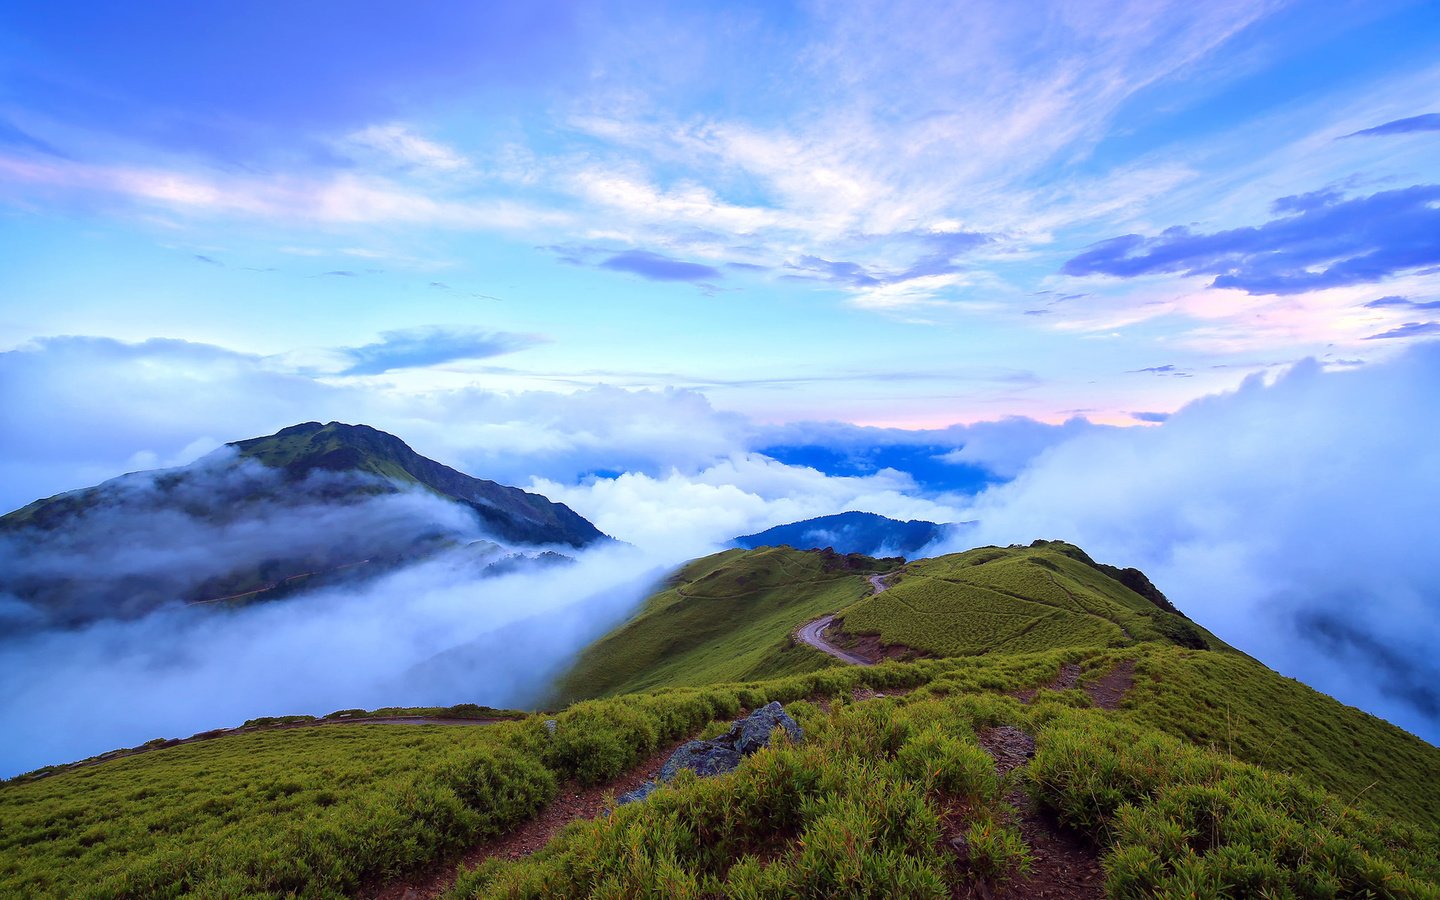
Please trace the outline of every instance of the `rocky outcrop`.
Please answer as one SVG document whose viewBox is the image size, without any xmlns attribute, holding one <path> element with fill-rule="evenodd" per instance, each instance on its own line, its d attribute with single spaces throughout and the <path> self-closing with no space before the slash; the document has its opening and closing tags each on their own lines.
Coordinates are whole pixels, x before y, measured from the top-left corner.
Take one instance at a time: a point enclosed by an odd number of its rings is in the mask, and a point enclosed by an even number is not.
<svg viewBox="0 0 1440 900">
<path fill-rule="evenodd" d="M 727 773 L 737 768 L 743 757 L 769 745 L 772 736 L 777 729 L 785 731 L 791 740 L 797 742 L 804 738 L 801 728 L 779 703 L 774 701 L 733 723 L 726 734 L 711 740 L 691 740 L 675 751 L 662 767 L 658 777 L 617 798 L 617 804 L 623 804 L 645 799 L 662 784 L 672 781 L 681 770 L 688 769 L 703 777 Z"/>
</svg>

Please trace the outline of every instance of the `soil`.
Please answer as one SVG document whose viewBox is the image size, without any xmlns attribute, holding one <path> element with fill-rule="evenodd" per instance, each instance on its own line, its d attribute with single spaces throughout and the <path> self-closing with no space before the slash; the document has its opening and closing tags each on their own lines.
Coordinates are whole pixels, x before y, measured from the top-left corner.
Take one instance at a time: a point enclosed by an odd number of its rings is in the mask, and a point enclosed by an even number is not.
<svg viewBox="0 0 1440 900">
<path fill-rule="evenodd" d="M 1044 688 L 1055 692 L 1065 690 L 1075 687 L 1081 675 L 1081 667 L 1073 662 L 1061 666 L 1056 678 Z M 1033 701 L 1040 688 L 1031 688 L 1013 694 L 1024 703 L 1028 704 Z"/>
<path fill-rule="evenodd" d="M 372 886 L 359 892 L 358 896 L 383 900 L 426 900 L 440 896 L 454 884 L 460 867 L 473 868 L 489 858 L 520 859 L 540 850 L 566 825 L 579 819 L 592 819 L 605 814 L 613 807 L 612 798 L 638 787 L 658 774 L 662 765 L 679 746 L 691 739 L 687 737 L 666 746 L 631 771 L 606 784 L 585 788 L 573 783 L 562 785 L 555 799 L 534 818 L 522 824 L 513 832 L 476 845 L 459 857 L 433 865 L 402 880 L 380 887 Z"/>
<path fill-rule="evenodd" d="M 1084 688 L 1096 706 L 1108 710 L 1117 709 L 1124 697 L 1134 685 L 1135 660 L 1124 660 L 1105 675 L 1084 685 Z"/>
<path fill-rule="evenodd" d="M 1025 793 L 1017 789 L 1005 798 L 1015 809 L 1020 831 L 1031 852 L 1032 863 L 1029 875 L 995 886 L 980 881 L 964 885 L 954 896 L 987 900 L 1022 900 L 1026 898 L 1054 898 L 1058 900 L 1086 900 L 1105 897 L 1103 872 L 1096 849 L 1084 836 L 1062 826 L 1035 805 Z M 1027 765 L 1035 752 L 1035 742 L 1029 734 L 1013 725 L 984 730 L 980 736 L 981 745 L 994 757 L 997 772 L 1003 775 Z M 958 847 L 952 837 L 958 856 L 964 857 L 963 840 Z"/>
<path fill-rule="evenodd" d="M 823 639 L 844 649 L 850 653 L 865 659 L 870 665 L 891 660 L 909 661 L 930 656 L 929 654 L 901 644 L 887 644 L 882 642 L 877 635 L 855 635 L 844 631 L 839 624 L 832 623 L 823 630 L 822 635 Z"/>
</svg>

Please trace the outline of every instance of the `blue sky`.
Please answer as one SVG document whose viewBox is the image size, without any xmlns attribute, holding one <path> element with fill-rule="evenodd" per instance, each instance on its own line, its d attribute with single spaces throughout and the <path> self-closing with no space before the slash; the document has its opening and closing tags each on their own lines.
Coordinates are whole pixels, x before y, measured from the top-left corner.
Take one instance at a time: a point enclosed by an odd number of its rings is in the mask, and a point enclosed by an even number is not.
<svg viewBox="0 0 1440 900">
<path fill-rule="evenodd" d="M 1433 497 L 1439 493 L 1440 263 L 1440 6 L 1426 0 L 777 3 L 51 3 L 11 0 L 0 14 L 0 510 L 130 471 L 187 463 L 225 443 L 307 420 L 364 422 L 399 435 L 428 457 L 565 502 L 609 533 L 677 562 L 736 535 L 848 509 L 936 521 L 979 520 L 975 541 L 1073 540 L 1104 561 L 1143 568 L 1190 614 L 1275 667 L 1435 738 L 1436 639 Z M 1351 616 L 1353 647 L 1316 642 L 1317 627 Z M 1377 677 L 1364 657 L 1381 644 L 1394 656 Z"/>
<path fill-rule="evenodd" d="M 1133 424 L 1307 355 L 1340 366 L 1377 361 L 1440 330 L 1440 210 L 1440 12 L 1430 3 L 1137 2 L 1053 4 L 1043 16 L 1012 4 L 489 4 L 473 7 L 382 3 L 251 4 L 227 9 L 189 4 L 11 4 L 0 28 L 0 347 L 15 349 L 52 335 L 184 340 L 263 358 L 274 369 L 405 394 L 479 385 L 490 391 L 694 388 L 720 407 L 766 422 L 822 419 L 918 428 L 1020 415 Z"/>
</svg>

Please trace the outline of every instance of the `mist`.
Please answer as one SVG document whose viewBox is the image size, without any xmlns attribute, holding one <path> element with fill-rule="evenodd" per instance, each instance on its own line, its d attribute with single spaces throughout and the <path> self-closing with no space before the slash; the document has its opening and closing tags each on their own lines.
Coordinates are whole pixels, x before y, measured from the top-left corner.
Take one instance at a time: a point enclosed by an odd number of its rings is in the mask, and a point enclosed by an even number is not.
<svg viewBox="0 0 1440 900">
<path fill-rule="evenodd" d="M 1085 434 L 1043 451 L 1010 482 L 981 493 L 964 515 L 980 521 L 931 555 L 987 544 L 1027 543 L 1039 537 L 1075 542 L 1099 561 L 1142 569 L 1186 613 L 1225 640 L 1285 674 L 1400 725 L 1432 743 L 1440 741 L 1440 672 L 1434 647 L 1440 639 L 1440 569 L 1434 565 L 1440 530 L 1435 504 L 1440 494 L 1440 445 L 1434 440 L 1440 415 L 1440 345 L 1429 343 L 1383 364 L 1329 372 L 1313 361 L 1299 363 L 1272 381 L 1252 376 L 1238 390 L 1193 401 L 1159 426 Z"/>
<path fill-rule="evenodd" d="M 0 627 L 7 631 L 84 622 L 100 617 L 141 615 L 163 605 L 198 599 L 197 592 L 219 597 L 227 592 L 227 576 L 245 583 L 232 591 L 251 588 L 256 573 L 302 563 L 321 570 L 372 558 L 396 557 L 444 542 L 475 541 L 483 536 L 471 511 L 422 490 L 401 488 L 380 478 L 356 472 L 311 471 L 302 480 L 288 479 L 284 472 L 247 459 L 237 461 L 227 447 L 184 469 L 134 473 L 72 495 L 75 500 L 56 513 L 56 520 L 0 532 Z"/>
<path fill-rule="evenodd" d="M 0 748 L 0 775 L 6 776 L 164 737 L 180 737 L 266 715 L 323 714 L 344 708 L 448 705 L 465 702 L 501 707 L 525 707 L 543 700 L 551 680 L 573 654 L 622 620 L 650 590 L 667 563 L 626 546 L 583 551 L 573 564 L 530 568 L 478 579 L 471 568 L 447 556 L 406 567 L 357 588 L 317 591 L 286 601 L 233 609 L 165 608 L 138 619 L 102 621 L 74 630 L 48 630 L 0 644 L 0 720 L 7 736 Z"/>
</svg>

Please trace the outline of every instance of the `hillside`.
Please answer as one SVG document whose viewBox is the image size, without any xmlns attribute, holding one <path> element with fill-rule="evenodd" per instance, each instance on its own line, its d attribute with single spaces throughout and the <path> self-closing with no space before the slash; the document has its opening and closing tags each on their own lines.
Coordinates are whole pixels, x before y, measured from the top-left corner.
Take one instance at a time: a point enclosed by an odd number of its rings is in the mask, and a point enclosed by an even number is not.
<svg viewBox="0 0 1440 900">
<path fill-rule="evenodd" d="M 871 590 L 864 575 L 888 571 L 901 562 L 781 548 L 730 550 L 694 561 L 681 568 L 629 621 L 591 646 L 556 684 L 555 700 L 564 702 L 660 687 L 737 681 L 809 671 L 834 664 L 828 656 L 794 644 L 787 637 L 801 621 L 848 606 Z"/>
<path fill-rule="evenodd" d="M 270 467 L 281 469 L 295 482 L 316 471 L 369 473 L 399 485 L 417 485 L 469 508 L 477 514 L 488 533 L 503 541 L 530 544 L 557 544 L 580 548 L 606 539 L 590 522 L 563 505 L 536 494 L 467 475 L 416 453 L 399 438 L 364 425 L 310 422 L 285 428 L 273 435 L 230 443 L 240 459 L 254 459 Z"/>
<path fill-rule="evenodd" d="M 912 564 L 784 548 L 724 552 L 681 567 L 632 619 L 589 648 L 562 683 L 571 695 L 608 695 L 558 711 L 481 725 L 319 724 L 278 719 L 236 732 L 0 785 L 0 894 L 33 897 L 289 896 L 336 897 L 894 897 L 1262 897 L 1440 897 L 1440 751 L 1404 731 L 1278 675 L 1184 619 L 1140 573 L 1097 564 L 1073 545 L 1040 541 L 1031 547 L 985 548 Z M 774 700 L 785 704 L 804 734 L 746 757 L 732 775 L 680 778 L 645 800 L 614 809 L 613 797 L 649 777 L 682 739 L 720 734 L 732 718 Z M 790 640 L 799 624 L 835 611 L 855 630 L 857 613 L 935 657 L 853 667 Z M 1020 641 L 999 597 L 1033 623 Z M 984 647 L 967 633 L 974 627 L 1001 643 Z"/>
<path fill-rule="evenodd" d="M 335 423 L 295 425 L 269 436 L 236 442 L 186 467 L 128 474 L 97 485 L 35 502 L 0 519 L 0 590 L 28 604 L 36 621 L 65 626 L 113 616 L 133 617 L 172 603 L 240 603 L 281 598 L 318 587 L 351 584 L 440 552 L 462 551 L 455 561 L 482 573 L 487 566 L 513 564 L 521 558 L 494 542 L 474 540 L 479 532 L 512 545 L 585 546 L 608 539 L 570 508 L 518 489 L 470 477 L 417 454 L 400 439 L 373 428 Z"/>
<path fill-rule="evenodd" d="M 1074 646 L 1121 647 L 1144 641 L 1161 641 L 1195 649 L 1231 650 L 1224 643 L 1180 614 L 1139 572 L 1098 565 L 1075 546 L 1059 542 L 1038 541 L 1028 547 L 987 547 L 910 563 L 887 580 L 891 587 L 849 607 L 836 618 L 844 631 L 877 636 L 882 644 L 900 645 L 941 656 L 1040 650 Z"/>
<path fill-rule="evenodd" d="M 852 511 L 776 526 L 754 534 L 736 537 L 733 542 L 742 548 L 751 549 L 767 546 L 787 546 L 802 550 L 830 548 L 840 553 L 856 553 L 873 556 L 909 556 L 945 537 L 961 526 L 940 524 L 918 520 L 901 521 L 870 513 Z"/>
<path fill-rule="evenodd" d="M 1440 880 L 1440 838 L 1434 830 L 1440 750 L 1297 685 L 1266 695 L 1282 679 L 1241 657 L 1150 644 L 1111 653 L 1076 650 L 843 667 L 745 685 L 714 685 L 584 703 L 556 715 L 485 726 L 340 725 L 260 731 L 165 749 L 0 787 L 0 894 L 32 897 L 284 896 L 391 897 L 443 887 L 461 856 L 472 861 L 447 897 L 724 896 L 966 896 L 1014 885 L 1012 896 L 1031 896 L 1032 878 L 1054 888 L 1059 839 L 1074 862 L 1117 896 L 1229 896 L 1435 896 Z M 681 738 L 715 732 L 741 711 L 771 700 L 783 701 L 804 728 L 805 740 L 749 756 L 734 775 L 700 780 L 687 778 L 607 817 L 605 796 L 629 787 Z M 1084 690 L 1041 691 L 1074 665 L 1083 684 L 1132 661 L 1137 681 L 1115 710 L 1095 705 Z M 1246 748 L 1270 745 L 1272 755 L 1308 738 L 1323 767 L 1296 758 L 1262 769 L 1247 762 Z M 1271 733 L 1266 719 L 1298 696 L 1297 732 Z M 1194 704 L 1223 698 L 1227 714 L 1194 714 Z M 1368 787 L 1358 763 L 1371 763 L 1385 778 Z M 518 851 L 510 834 L 531 835 Z"/>
</svg>

